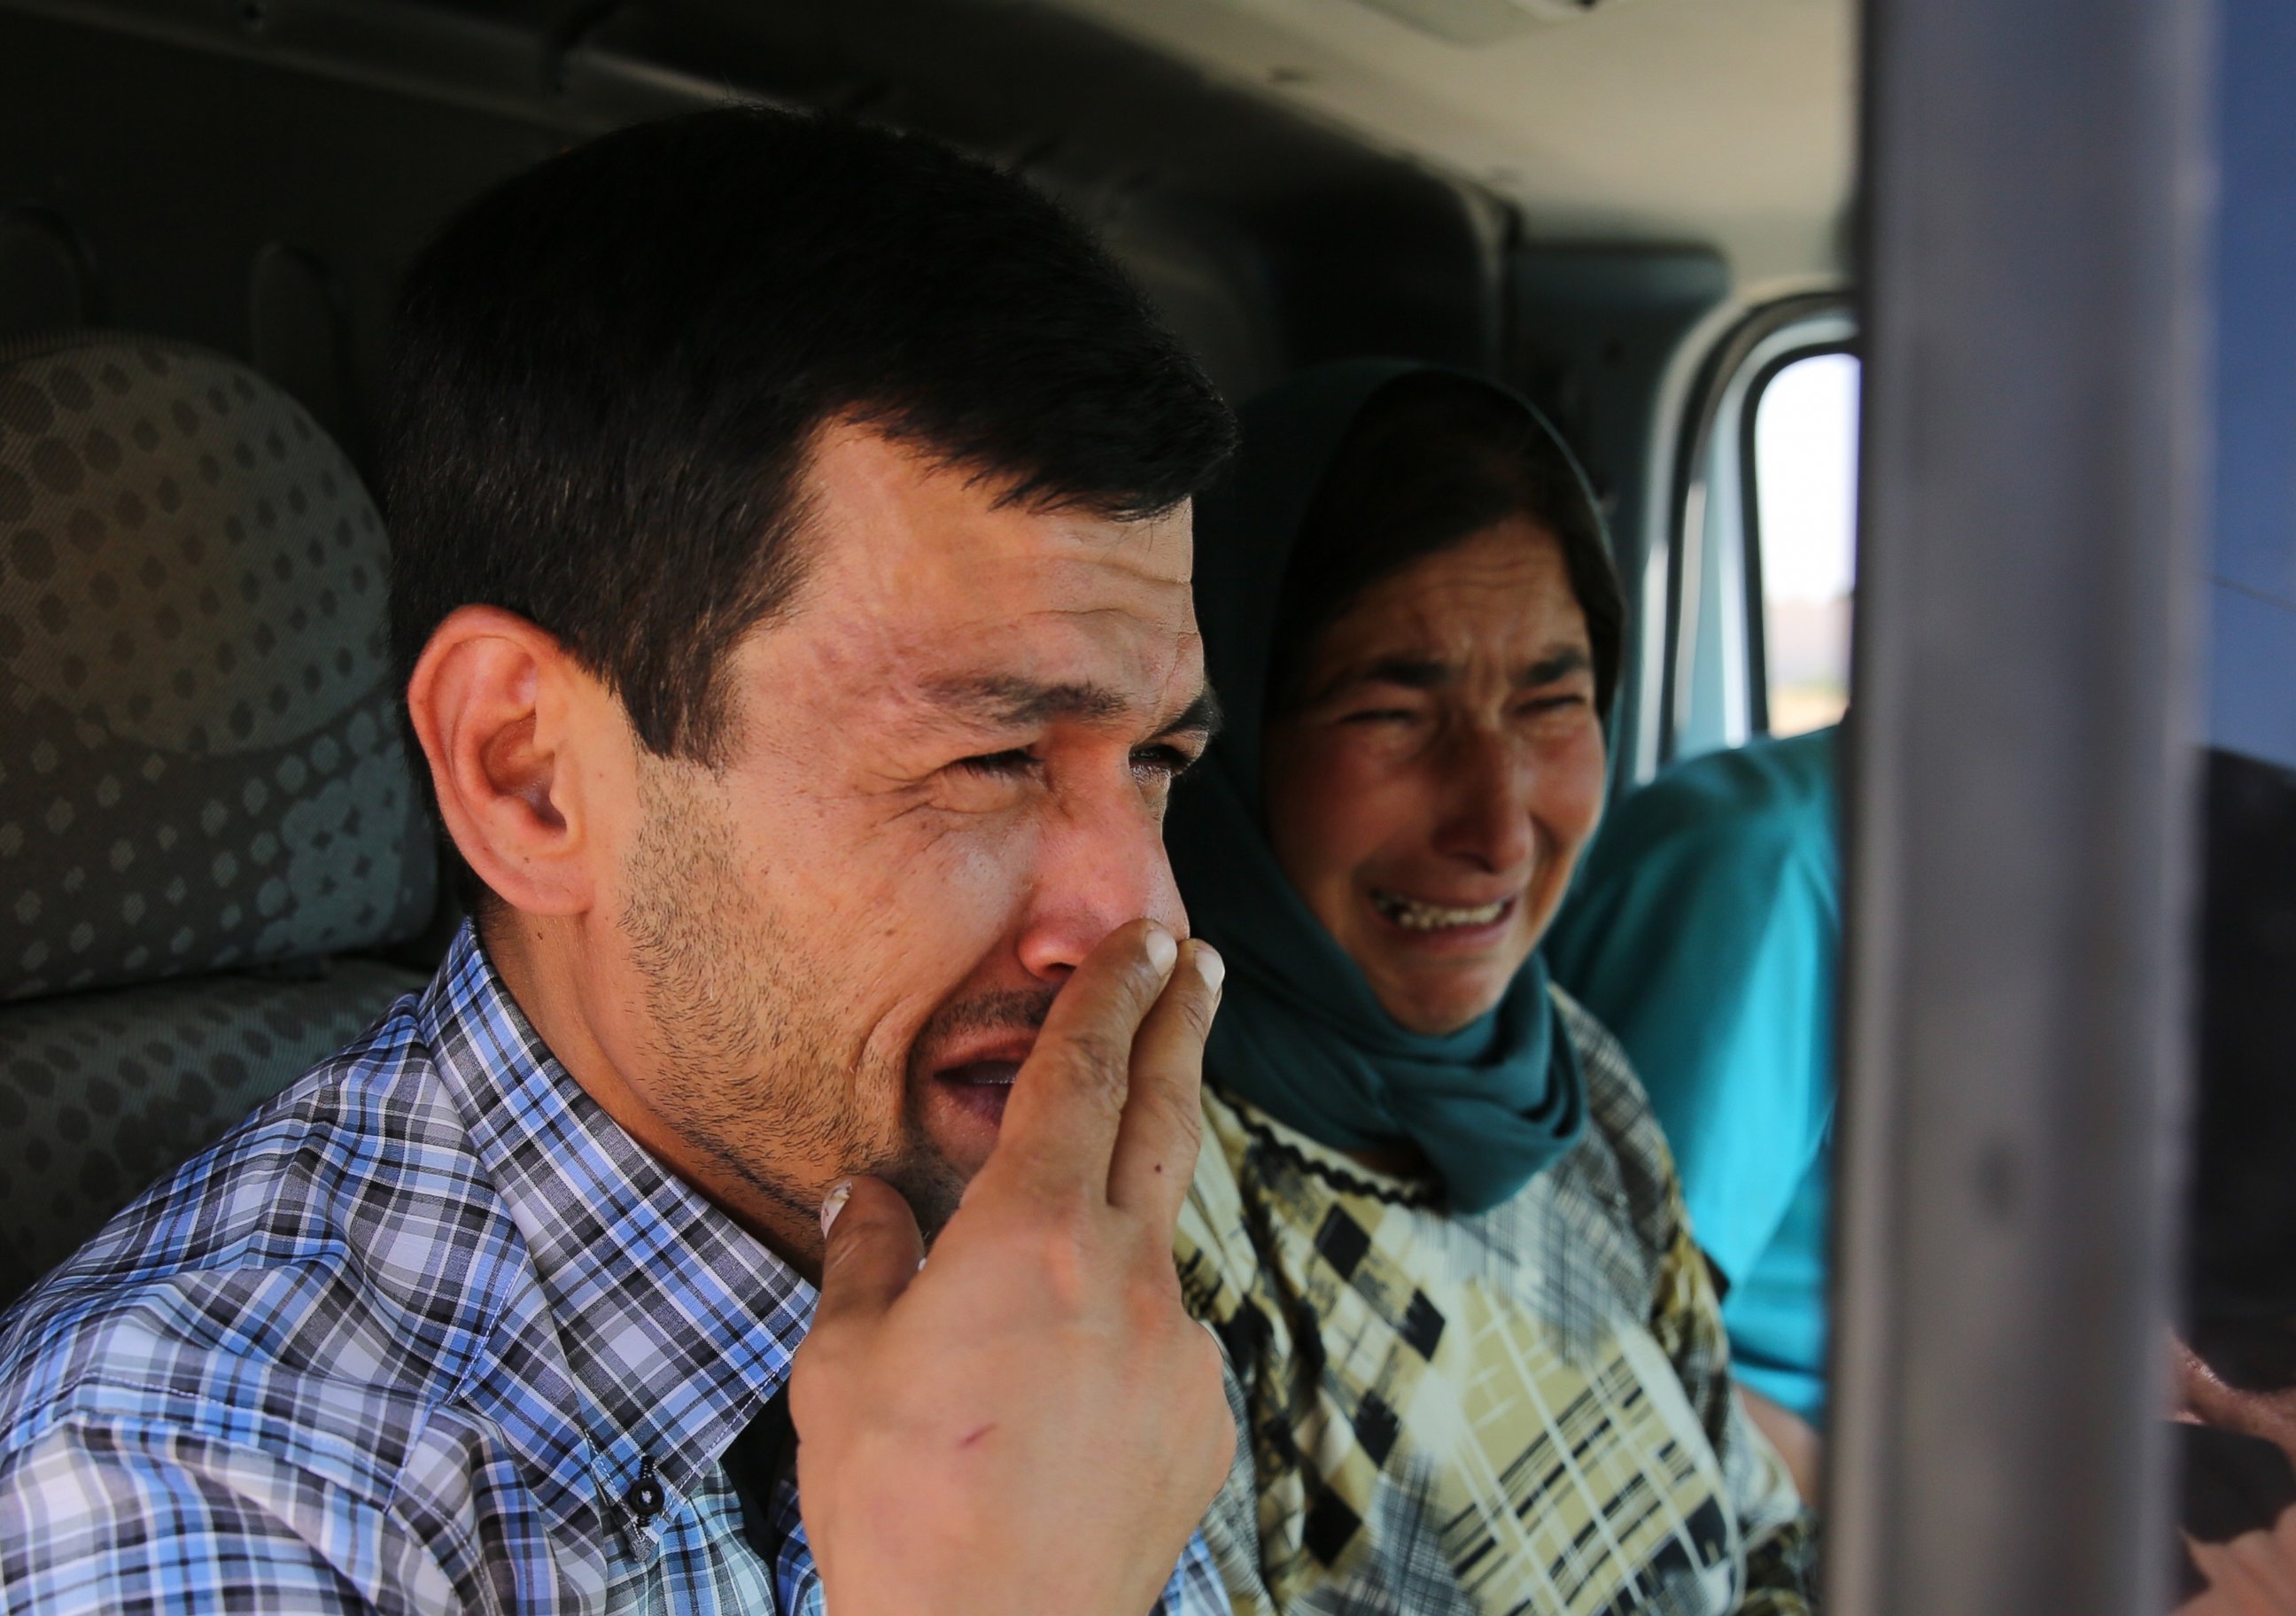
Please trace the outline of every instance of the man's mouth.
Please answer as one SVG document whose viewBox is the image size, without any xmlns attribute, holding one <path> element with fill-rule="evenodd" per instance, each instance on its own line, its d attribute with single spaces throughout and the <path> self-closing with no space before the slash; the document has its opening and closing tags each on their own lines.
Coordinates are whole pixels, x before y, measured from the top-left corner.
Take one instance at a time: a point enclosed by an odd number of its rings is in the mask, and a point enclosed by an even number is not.
<svg viewBox="0 0 2296 1616">
<path fill-rule="evenodd" d="M 944 1069 L 934 1074 L 936 1086 L 960 1111 L 993 1129 L 999 1128 L 1020 1062 L 1010 1061 L 974 1061 Z"/>
<path fill-rule="evenodd" d="M 1003 1039 L 997 1047 L 964 1052 L 960 1058 L 931 1070 L 932 1087 L 960 1111 L 993 1128 L 1000 1125 L 1014 1081 L 1035 1037 L 1032 1031 L 1025 1040 Z"/>
<path fill-rule="evenodd" d="M 968 1062 L 943 1070 L 935 1074 L 939 1080 L 966 1087 L 1010 1087 L 1021 1064 L 1017 1061 L 979 1061 Z"/>
<path fill-rule="evenodd" d="M 1513 894 L 1479 906 L 1445 905 L 1413 898 L 1387 890 L 1372 889 L 1369 900 L 1382 915 L 1406 931 L 1429 933 L 1488 926 L 1509 915 L 1518 899 Z"/>
<path fill-rule="evenodd" d="M 974 993 L 945 1004 L 914 1036 L 906 1076 L 914 1115 L 941 1157 L 968 1171 L 977 1169 L 993 1147 L 1020 1070 L 1032 1053 L 1056 992 L 1050 985 Z"/>
</svg>

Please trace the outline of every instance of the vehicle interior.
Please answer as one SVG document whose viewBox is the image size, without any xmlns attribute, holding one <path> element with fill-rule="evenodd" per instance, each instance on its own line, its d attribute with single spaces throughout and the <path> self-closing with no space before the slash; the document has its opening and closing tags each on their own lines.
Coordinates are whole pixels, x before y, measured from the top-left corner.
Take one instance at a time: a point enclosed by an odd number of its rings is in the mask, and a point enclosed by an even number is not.
<svg viewBox="0 0 2296 1616">
<path fill-rule="evenodd" d="M 2129 0 L 2105 21 L 2022 0 L 1980 18 L 1819 0 L 0 0 L 0 1242 L 4 1305 L 137 1192 L 424 979 L 456 919 L 400 736 L 381 643 L 388 524 L 363 488 L 394 277 L 426 235 L 488 185 L 598 131 L 734 97 L 840 111 L 929 132 L 1029 176 L 1101 230 L 1233 401 L 1320 360 L 1384 353 L 1460 366 L 1521 387 L 1580 456 L 1607 513 L 1633 629 L 1611 737 L 1615 792 L 1697 752 L 1833 723 L 1859 690 L 1852 821 L 1840 1439 L 1828 1496 L 1836 1610 L 2162 1609 L 2165 1468 L 2152 1432 L 2175 1202 L 2186 757 L 2202 739 L 2296 763 L 2296 705 L 2267 693 L 2296 644 L 2287 512 L 2222 502 L 2264 533 L 2210 573 L 2211 407 L 2232 445 L 2268 439 L 2295 373 L 2267 290 L 2280 242 L 2225 242 L 2192 176 L 2223 160 L 2223 209 L 2288 177 L 2274 129 L 2219 121 L 2219 96 L 2264 100 L 2190 0 Z M 2203 332 L 2234 308 L 2270 335 L 2210 404 Z M 2258 5 L 2224 6 L 2221 38 L 2284 63 L 2296 42 Z M 2247 627 L 2209 642 L 2197 626 L 2218 595 Z M 2265 488 L 2276 466 L 2256 447 L 2233 471 Z"/>
</svg>

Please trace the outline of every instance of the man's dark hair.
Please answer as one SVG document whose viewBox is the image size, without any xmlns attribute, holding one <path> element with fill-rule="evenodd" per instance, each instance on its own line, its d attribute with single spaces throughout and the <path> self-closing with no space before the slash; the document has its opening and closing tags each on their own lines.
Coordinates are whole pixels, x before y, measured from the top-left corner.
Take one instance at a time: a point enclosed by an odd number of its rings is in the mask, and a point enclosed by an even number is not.
<svg viewBox="0 0 2296 1616">
<path fill-rule="evenodd" d="M 511 179 L 468 207 L 415 260 L 406 277 L 392 338 L 381 475 L 393 535 L 390 631 L 402 677 L 441 619 L 465 603 L 498 605 L 543 627 L 619 694 L 644 744 L 659 754 L 718 762 L 728 740 L 727 655 L 738 640 L 786 602 L 803 576 L 802 472 L 816 431 L 832 421 L 858 421 L 978 474 L 1004 502 L 1133 519 L 1168 510 L 1201 488 L 1232 447 L 1234 422 L 1206 377 L 1113 260 L 1056 204 L 1021 182 L 926 139 L 829 118 L 732 106 L 619 130 Z"/>
<path fill-rule="evenodd" d="M 1592 502 L 1562 446 L 1520 400 L 1464 375 L 1428 372 L 1404 376 L 1379 390 L 1350 423 L 1308 515 L 1283 587 L 1269 680 L 1270 701 L 1279 712 L 1302 698 L 1297 685 L 1316 641 L 1372 587 L 1511 516 L 1522 515 L 1556 535 L 1589 635 L 1598 712 L 1607 713 L 1619 673 L 1625 613 L 1623 596 Z"/>
</svg>

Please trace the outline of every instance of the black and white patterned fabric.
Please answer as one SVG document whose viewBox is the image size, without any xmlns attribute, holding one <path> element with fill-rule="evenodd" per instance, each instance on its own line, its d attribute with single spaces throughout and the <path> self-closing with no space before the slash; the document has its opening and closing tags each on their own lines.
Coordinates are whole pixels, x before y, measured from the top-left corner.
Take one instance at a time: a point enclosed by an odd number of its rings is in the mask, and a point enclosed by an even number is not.
<svg viewBox="0 0 2296 1616">
<path fill-rule="evenodd" d="M 1192 1312 L 1212 1327 L 1241 1385 L 1256 1498 L 1230 1481 L 1207 1518 L 1204 1534 L 1238 1612 L 1315 1612 L 1318 1616 L 1496 1616 L 1530 1610 L 1566 1616 L 1806 1616 L 1815 1606 L 1815 1535 L 1784 1464 L 1736 1403 L 1710 1272 L 1693 1241 L 1667 1146 L 1622 1050 L 1593 1017 L 1555 988 L 1560 1024 L 1581 1055 L 1590 1124 L 1578 1144 L 1497 1208 L 1453 1214 L 1432 1182 L 1381 1175 L 1234 1098 L 1206 1089 L 1206 1137 L 1177 1237 L 1182 1290 Z"/>
<path fill-rule="evenodd" d="M 4 1300 L 143 1186 L 367 1023 L 420 976 L 368 962 L 327 961 L 407 937 L 428 923 L 437 892 L 432 849 L 398 724 L 384 639 L 387 551 L 380 521 L 353 467 L 295 401 L 233 360 L 182 344 L 98 332 L 0 343 L 0 1300 Z"/>
</svg>

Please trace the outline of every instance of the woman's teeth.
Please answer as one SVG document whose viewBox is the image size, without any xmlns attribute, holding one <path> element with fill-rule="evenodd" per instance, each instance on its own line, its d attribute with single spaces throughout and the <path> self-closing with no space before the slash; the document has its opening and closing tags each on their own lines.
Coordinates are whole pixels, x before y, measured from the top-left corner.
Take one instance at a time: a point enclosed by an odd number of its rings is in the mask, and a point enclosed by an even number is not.
<svg viewBox="0 0 2296 1616">
<path fill-rule="evenodd" d="M 1372 900 L 1380 911 L 1405 929 L 1424 931 L 1492 923 L 1505 913 L 1512 900 L 1507 898 L 1477 907 L 1455 907 L 1424 903 L 1387 891 L 1374 891 Z"/>
</svg>

